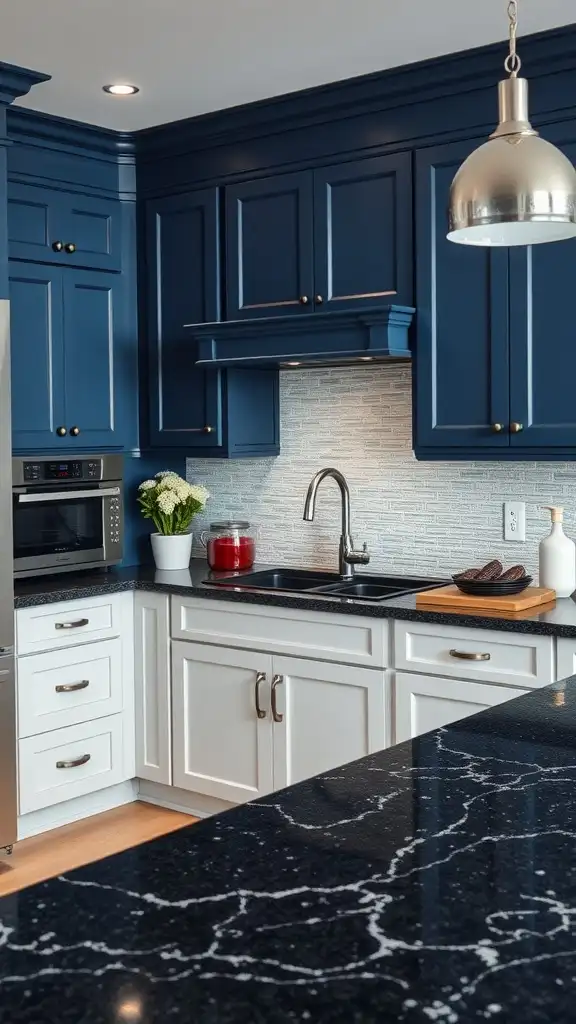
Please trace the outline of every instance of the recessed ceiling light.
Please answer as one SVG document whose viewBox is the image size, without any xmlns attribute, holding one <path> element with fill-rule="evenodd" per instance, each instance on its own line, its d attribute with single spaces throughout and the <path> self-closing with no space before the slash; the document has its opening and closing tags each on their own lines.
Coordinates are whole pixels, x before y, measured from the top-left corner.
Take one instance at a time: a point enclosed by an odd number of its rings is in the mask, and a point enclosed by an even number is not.
<svg viewBox="0 0 576 1024">
<path fill-rule="evenodd" d="M 129 84 L 116 83 L 118 84 L 109 84 L 102 87 L 103 91 L 114 96 L 130 96 L 139 92 L 139 87 Z"/>
<path fill-rule="evenodd" d="M 374 357 L 370 356 L 364 356 L 359 358 L 362 361 L 373 361 Z"/>
<path fill-rule="evenodd" d="M 296 367 L 301 365 L 302 364 L 298 361 L 289 361 L 284 364 L 284 365 L 288 367 Z"/>
</svg>

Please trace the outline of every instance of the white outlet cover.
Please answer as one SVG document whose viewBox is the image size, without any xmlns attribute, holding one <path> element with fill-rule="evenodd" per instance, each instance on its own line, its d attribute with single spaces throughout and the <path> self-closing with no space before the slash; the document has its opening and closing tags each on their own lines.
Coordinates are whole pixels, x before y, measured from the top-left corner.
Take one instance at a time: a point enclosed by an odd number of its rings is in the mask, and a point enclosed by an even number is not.
<svg viewBox="0 0 576 1024">
<path fill-rule="evenodd" d="M 504 540 L 511 542 L 525 542 L 526 538 L 526 525 L 525 502 L 504 502 Z"/>
</svg>

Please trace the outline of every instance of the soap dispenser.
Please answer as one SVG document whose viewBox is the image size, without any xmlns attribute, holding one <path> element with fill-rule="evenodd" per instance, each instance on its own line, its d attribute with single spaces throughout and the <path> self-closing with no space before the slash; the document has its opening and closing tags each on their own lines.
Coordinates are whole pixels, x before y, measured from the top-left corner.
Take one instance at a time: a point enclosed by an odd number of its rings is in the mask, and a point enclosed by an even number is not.
<svg viewBox="0 0 576 1024">
<path fill-rule="evenodd" d="M 555 590 L 558 598 L 569 597 L 576 589 L 576 544 L 564 534 L 562 525 L 564 508 L 548 506 L 544 506 L 551 514 L 552 526 L 550 534 L 541 541 L 539 547 L 539 582 L 541 587 L 548 587 Z"/>
</svg>

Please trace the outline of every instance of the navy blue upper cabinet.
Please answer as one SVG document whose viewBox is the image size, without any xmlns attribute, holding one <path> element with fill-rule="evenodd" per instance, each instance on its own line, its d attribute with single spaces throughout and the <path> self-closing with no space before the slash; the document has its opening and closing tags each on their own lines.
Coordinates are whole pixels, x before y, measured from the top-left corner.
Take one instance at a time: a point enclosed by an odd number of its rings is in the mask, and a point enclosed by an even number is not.
<svg viewBox="0 0 576 1024">
<path fill-rule="evenodd" d="M 447 207 L 450 184 L 460 164 L 478 143 L 474 140 L 420 150 L 416 157 L 416 233 L 417 271 L 414 418 L 414 449 L 423 457 L 441 447 L 446 454 L 471 449 L 496 451 L 509 447 L 509 442 L 508 263 L 508 250 L 461 246 L 447 240 Z"/>
<path fill-rule="evenodd" d="M 123 311 L 122 278 L 93 271 L 80 271 L 11 261 L 10 269 L 12 410 L 13 447 L 17 450 L 60 450 L 68 452 L 90 448 L 122 448 L 124 441 L 121 394 L 129 370 L 122 358 L 129 348 L 133 360 L 133 339 L 122 337 Z M 137 386 L 131 363 L 129 387 Z"/>
<path fill-rule="evenodd" d="M 313 185 L 311 172 L 306 171 L 266 178 L 230 186 L 226 190 L 226 315 L 229 320 L 305 312 L 311 312 L 313 296 Z"/>
<path fill-rule="evenodd" d="M 119 271 L 121 264 L 121 210 L 119 200 L 83 195 L 10 181 L 8 185 L 8 220 L 9 254 L 12 259 L 52 263 L 60 265 Z"/>
<path fill-rule="evenodd" d="M 14 448 L 24 450 L 44 450 L 55 446 L 61 440 L 56 433 L 58 426 L 64 426 L 64 365 L 62 287 L 62 273 L 61 268 L 12 263 L 10 267 L 11 370 L 12 384 L 12 428 Z"/>
<path fill-rule="evenodd" d="M 576 448 L 576 404 L 574 400 L 574 381 L 576 377 L 576 351 L 574 321 L 574 291 L 576 280 L 576 239 L 563 241 L 510 250 L 510 350 L 511 384 L 510 417 L 512 422 L 520 424 L 523 429 L 511 435 L 511 447 L 516 450 L 531 448 Z M 541 133 L 560 148 L 576 164 L 576 123 L 568 122 L 562 125 L 548 126 Z"/>
<path fill-rule="evenodd" d="M 64 422 L 68 429 L 68 447 L 72 447 L 72 441 L 81 448 L 122 447 L 124 437 L 120 403 L 117 398 L 123 386 L 137 387 L 136 379 L 126 381 L 127 370 L 121 365 L 126 347 L 131 348 L 131 339 L 123 338 L 122 323 L 122 283 L 119 277 L 88 270 L 62 270 L 63 331 L 64 341 Z"/>
<path fill-rule="evenodd" d="M 218 190 L 213 188 L 150 201 L 146 205 L 146 279 L 150 401 L 148 439 L 151 447 L 186 448 L 191 454 L 212 457 L 234 457 L 277 454 L 279 442 L 278 405 L 278 373 L 270 370 L 209 370 L 196 366 L 197 346 L 193 333 L 185 324 L 217 321 L 220 317 Z"/>
<path fill-rule="evenodd" d="M 195 367 L 196 344 L 189 330 L 184 329 L 184 323 L 219 320 L 218 211 L 218 189 L 207 189 L 147 202 L 146 207 L 148 335 L 150 398 L 150 418 L 149 439 L 152 446 L 202 448 L 222 443 L 222 428 L 218 374 Z"/>
<path fill-rule="evenodd" d="M 317 170 L 314 174 L 314 293 L 324 309 L 358 308 L 362 304 L 373 306 L 383 302 L 411 305 L 413 292 L 412 244 L 412 191 L 411 156 L 408 152 L 389 156 L 366 159 Z"/>
<path fill-rule="evenodd" d="M 364 159 L 310 171 L 287 174 L 231 186 L 226 189 L 226 269 L 227 291 L 226 314 L 228 320 L 354 308 L 389 303 L 410 304 L 412 300 L 412 201 L 411 156 L 407 153 Z"/>
</svg>

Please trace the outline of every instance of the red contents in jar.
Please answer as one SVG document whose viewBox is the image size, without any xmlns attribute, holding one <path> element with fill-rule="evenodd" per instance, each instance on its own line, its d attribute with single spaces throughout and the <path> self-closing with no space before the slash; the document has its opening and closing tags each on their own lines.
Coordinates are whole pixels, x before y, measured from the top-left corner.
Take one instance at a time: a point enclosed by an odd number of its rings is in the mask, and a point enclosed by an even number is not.
<svg viewBox="0 0 576 1024">
<path fill-rule="evenodd" d="M 207 540 L 207 557 L 210 568 L 214 571 L 233 571 L 251 568 L 255 559 L 255 542 L 251 537 L 241 536 L 237 538 L 223 537 Z"/>
</svg>

